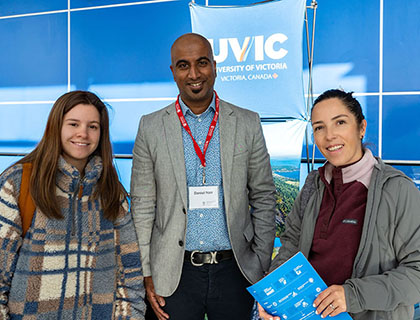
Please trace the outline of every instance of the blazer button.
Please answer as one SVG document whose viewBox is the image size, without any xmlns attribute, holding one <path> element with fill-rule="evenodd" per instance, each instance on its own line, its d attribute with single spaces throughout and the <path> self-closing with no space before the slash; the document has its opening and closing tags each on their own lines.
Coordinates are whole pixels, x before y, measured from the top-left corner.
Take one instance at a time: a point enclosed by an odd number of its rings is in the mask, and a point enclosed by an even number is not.
<svg viewBox="0 0 420 320">
<path fill-rule="evenodd" d="M 185 215 L 186 213 L 186 209 L 184 207 L 182 210 Z"/>
<path fill-rule="evenodd" d="M 184 244 L 182 240 L 181 240 L 178 242 L 180 244 L 178 245 L 182 247 Z"/>
</svg>

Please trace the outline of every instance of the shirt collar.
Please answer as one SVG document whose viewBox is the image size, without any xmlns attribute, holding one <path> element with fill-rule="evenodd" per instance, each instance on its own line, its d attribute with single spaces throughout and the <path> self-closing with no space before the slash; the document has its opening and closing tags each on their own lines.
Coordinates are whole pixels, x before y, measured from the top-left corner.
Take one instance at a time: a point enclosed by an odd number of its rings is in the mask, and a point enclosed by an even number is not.
<svg viewBox="0 0 420 320">
<path fill-rule="evenodd" d="M 356 180 L 362 183 L 368 189 L 374 165 L 378 162 L 370 150 L 365 148 L 363 157 L 359 161 L 351 165 L 345 167 L 341 169 L 343 177 L 343 183 L 348 183 Z M 325 169 L 325 178 L 330 184 L 333 174 L 334 166 L 328 162 L 324 165 Z"/>
<path fill-rule="evenodd" d="M 182 101 L 181 97 L 179 97 L 179 101 L 182 112 L 185 117 L 186 114 L 188 110 L 190 115 L 195 115 L 186 104 Z M 216 110 L 215 105 L 215 94 L 213 93 L 212 101 L 211 102 L 209 106 L 202 114 L 206 113 L 209 109 L 213 109 L 214 111 Z"/>
</svg>

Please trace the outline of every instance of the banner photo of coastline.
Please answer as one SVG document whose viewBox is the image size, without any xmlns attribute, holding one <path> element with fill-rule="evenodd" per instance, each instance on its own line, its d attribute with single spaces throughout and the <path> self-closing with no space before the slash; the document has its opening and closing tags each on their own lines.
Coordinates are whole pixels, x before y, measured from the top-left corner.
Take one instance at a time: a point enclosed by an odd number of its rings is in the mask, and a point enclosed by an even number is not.
<svg viewBox="0 0 420 320">
<path fill-rule="evenodd" d="M 301 157 L 302 147 L 307 121 L 293 120 L 291 121 L 276 123 L 262 123 L 263 131 L 268 151 L 270 155 L 273 177 L 276 189 L 276 207 L 277 211 L 276 218 L 276 237 L 279 237 L 285 227 L 284 223 L 287 216 L 291 210 L 295 199 L 299 191 Z"/>
<path fill-rule="evenodd" d="M 270 155 L 273 178 L 276 189 L 276 237 L 273 252 L 273 258 L 277 253 L 280 245 L 279 237 L 285 228 L 285 220 L 292 208 L 295 199 L 299 191 L 300 172 L 302 147 L 307 121 L 295 120 L 276 123 L 262 123 L 262 127 L 268 151 Z M 250 320 L 259 320 L 258 311 L 255 305 Z"/>
<path fill-rule="evenodd" d="M 305 107 L 302 71 L 302 44 L 305 4 L 305 0 L 282 0 L 247 6 L 219 7 L 208 7 L 190 3 L 190 9 L 192 25 L 192 31 L 206 37 L 212 45 L 216 63 L 217 79 L 215 88 L 221 97 L 235 104 L 258 112 L 261 117 L 283 117 L 299 119 L 307 119 Z"/>
</svg>

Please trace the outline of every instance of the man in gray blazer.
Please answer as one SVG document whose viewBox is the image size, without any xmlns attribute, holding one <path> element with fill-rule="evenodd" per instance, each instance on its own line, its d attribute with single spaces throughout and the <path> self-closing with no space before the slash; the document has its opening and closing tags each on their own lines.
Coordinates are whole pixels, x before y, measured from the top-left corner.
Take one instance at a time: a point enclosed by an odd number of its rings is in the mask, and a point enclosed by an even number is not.
<svg viewBox="0 0 420 320">
<path fill-rule="evenodd" d="M 141 118 L 133 152 L 133 163 L 131 185 L 132 210 L 140 247 L 147 297 L 158 319 L 202 320 L 206 313 L 209 320 L 226 319 L 249 319 L 253 301 L 245 288 L 263 277 L 269 268 L 275 233 L 275 191 L 269 159 L 258 114 L 248 110 L 240 108 L 219 99 L 213 89 L 216 76 L 216 66 L 210 44 L 204 37 L 193 33 L 180 36 L 171 47 L 171 69 L 180 93 L 176 102 L 158 111 Z"/>
</svg>

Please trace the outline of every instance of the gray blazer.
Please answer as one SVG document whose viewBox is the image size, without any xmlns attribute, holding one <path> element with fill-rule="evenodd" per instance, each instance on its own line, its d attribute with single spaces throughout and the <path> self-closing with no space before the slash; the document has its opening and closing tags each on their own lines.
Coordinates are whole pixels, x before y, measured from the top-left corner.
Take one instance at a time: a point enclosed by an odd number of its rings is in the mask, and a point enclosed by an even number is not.
<svg viewBox="0 0 420 320">
<path fill-rule="evenodd" d="M 133 152 L 133 164 L 131 182 L 132 211 L 139 242 L 144 276 L 152 276 L 156 293 L 162 296 L 170 296 L 178 286 L 181 274 L 184 256 L 184 248 L 187 220 L 187 187 L 181 124 L 175 110 L 175 106 L 172 104 L 165 108 L 141 118 Z M 225 210 L 230 241 L 235 258 L 244 276 L 252 283 L 260 279 L 269 268 L 275 233 L 275 191 L 269 159 L 262 131 L 259 117 L 256 113 L 235 106 L 221 100 L 219 119 L 221 160 Z"/>
</svg>

